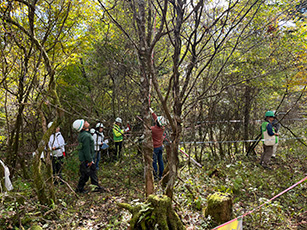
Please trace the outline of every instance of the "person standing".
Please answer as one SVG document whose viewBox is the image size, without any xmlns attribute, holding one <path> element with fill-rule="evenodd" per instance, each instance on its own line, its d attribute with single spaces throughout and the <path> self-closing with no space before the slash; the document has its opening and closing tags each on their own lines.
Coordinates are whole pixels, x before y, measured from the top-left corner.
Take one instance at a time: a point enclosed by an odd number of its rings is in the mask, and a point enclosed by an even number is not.
<svg viewBox="0 0 307 230">
<path fill-rule="evenodd" d="M 93 160 L 95 152 L 94 149 L 94 140 L 92 136 L 89 131 L 90 124 L 86 121 L 82 119 L 78 119 L 73 122 L 73 129 L 75 129 L 78 133 L 79 131 L 78 140 L 79 144 L 78 148 L 79 148 L 80 171 L 80 177 L 76 190 L 76 192 L 81 193 L 86 193 L 87 191 L 83 189 L 85 185 L 89 178 L 91 178 L 91 184 L 95 185 L 96 187 L 94 191 L 104 191 L 104 188 L 99 185 L 96 170 L 95 164 L 94 164 Z"/>
<path fill-rule="evenodd" d="M 165 130 L 166 121 L 164 117 L 162 116 L 157 116 L 151 108 L 150 107 L 150 111 L 155 122 L 155 126 L 151 126 L 152 136 L 154 151 L 153 156 L 153 160 L 154 176 L 155 180 L 161 179 L 164 170 L 163 155 L 163 134 Z M 158 171 L 157 162 L 159 166 L 159 174 Z"/>
<path fill-rule="evenodd" d="M 53 175 L 56 176 L 57 176 L 61 179 L 63 179 L 62 176 L 62 172 L 63 158 L 65 155 L 65 142 L 63 137 L 60 131 L 60 127 L 56 127 L 56 132 L 52 134 L 51 135 L 49 139 L 48 146 L 51 152 L 50 155 L 52 159 L 52 163 Z M 52 126 L 53 122 L 51 122 L 47 125 L 48 129 Z M 58 181 L 56 177 L 55 177 L 54 184 L 58 184 Z M 60 180 L 60 184 L 63 184 L 63 182 L 64 181 Z"/>
<path fill-rule="evenodd" d="M 90 129 L 90 134 L 93 136 L 96 130 L 93 128 Z"/>
<path fill-rule="evenodd" d="M 270 160 L 273 153 L 273 147 L 278 141 L 277 135 L 278 137 L 279 135 L 279 134 L 275 132 L 273 127 L 272 124 L 273 121 L 275 116 L 273 111 L 267 111 L 265 114 L 265 120 L 262 124 L 261 126 L 261 130 L 263 142 L 263 146 L 264 150 L 261 157 L 260 164 L 261 165 L 265 168 L 267 169 L 271 169 L 269 166 Z"/>
<path fill-rule="evenodd" d="M 115 145 L 115 156 L 117 160 L 120 160 L 121 158 L 121 152 L 122 148 L 123 136 L 125 132 L 125 130 L 122 130 L 120 126 L 122 123 L 122 119 L 118 117 L 117 117 L 113 126 L 112 133 L 113 131 L 113 138 Z"/>
<path fill-rule="evenodd" d="M 97 122 L 95 131 L 93 135 L 94 143 L 95 147 L 94 147 L 95 149 L 94 164 L 95 162 L 96 170 L 100 169 L 99 168 L 99 162 L 101 158 L 101 149 L 103 145 L 104 138 L 103 129 L 103 125 L 102 123 L 98 123 Z"/>
</svg>

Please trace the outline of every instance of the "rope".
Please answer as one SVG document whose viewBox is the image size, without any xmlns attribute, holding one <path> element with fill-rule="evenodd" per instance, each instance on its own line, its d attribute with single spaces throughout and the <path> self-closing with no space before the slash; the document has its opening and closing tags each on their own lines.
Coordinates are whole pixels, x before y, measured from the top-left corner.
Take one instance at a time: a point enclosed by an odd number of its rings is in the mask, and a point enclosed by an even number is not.
<svg viewBox="0 0 307 230">
<path fill-rule="evenodd" d="M 212 141 L 196 142 L 193 141 L 189 142 L 179 142 L 180 145 L 185 144 L 207 144 L 224 143 L 234 143 L 251 142 L 257 142 L 258 140 L 256 139 L 254 140 L 240 140 L 236 141 L 232 140 L 228 141 L 215 141 L 217 140 Z M 305 138 L 303 137 L 293 137 L 289 138 L 279 138 L 279 140 L 290 140 L 295 139 L 300 140 Z M 260 141 L 266 141 L 271 140 L 273 139 L 260 139 Z"/>
<path fill-rule="evenodd" d="M 265 202 L 259 206 L 248 212 L 247 212 L 239 217 L 238 217 L 227 222 L 223 224 L 218 226 L 211 230 L 216 230 L 231 223 L 244 217 L 252 213 L 266 204 L 272 201 L 283 194 L 287 192 L 293 188 L 300 184 L 306 180 L 307 180 L 307 176 L 301 180 L 288 188 L 278 194 L 272 198 Z"/>
</svg>

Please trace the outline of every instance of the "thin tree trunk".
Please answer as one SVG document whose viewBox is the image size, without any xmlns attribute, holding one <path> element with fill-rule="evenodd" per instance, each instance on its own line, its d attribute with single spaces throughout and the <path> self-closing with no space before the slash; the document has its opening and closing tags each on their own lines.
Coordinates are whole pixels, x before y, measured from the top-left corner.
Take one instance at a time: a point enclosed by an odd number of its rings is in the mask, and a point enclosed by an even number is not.
<svg viewBox="0 0 307 230">
<path fill-rule="evenodd" d="M 247 83 L 245 91 L 245 100 L 244 117 L 244 140 L 248 140 L 249 138 L 249 124 L 250 120 L 251 102 L 252 98 L 251 97 L 251 88 L 248 83 L 249 83 L 247 80 Z M 246 142 L 244 142 L 244 143 L 245 150 L 246 152 L 250 145 L 250 143 Z"/>
</svg>

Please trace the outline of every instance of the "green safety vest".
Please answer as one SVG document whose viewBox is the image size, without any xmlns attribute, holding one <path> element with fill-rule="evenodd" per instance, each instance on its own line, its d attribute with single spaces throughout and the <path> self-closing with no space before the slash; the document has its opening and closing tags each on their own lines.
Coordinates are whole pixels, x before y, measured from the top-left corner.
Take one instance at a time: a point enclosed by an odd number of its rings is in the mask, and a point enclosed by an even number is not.
<svg viewBox="0 0 307 230">
<path fill-rule="evenodd" d="M 123 138 L 124 130 L 120 130 L 122 129 L 117 125 L 115 123 L 112 130 L 113 132 L 113 138 L 114 142 L 119 142 L 123 141 Z"/>
<path fill-rule="evenodd" d="M 262 137 L 263 141 L 262 139 L 264 145 L 268 146 L 272 146 L 278 143 L 278 136 L 271 136 L 269 135 L 267 129 L 267 125 L 270 123 L 266 121 L 264 122 L 263 122 L 261 126 Z M 272 128 L 274 133 L 275 133 L 275 130 L 273 126 Z"/>
</svg>

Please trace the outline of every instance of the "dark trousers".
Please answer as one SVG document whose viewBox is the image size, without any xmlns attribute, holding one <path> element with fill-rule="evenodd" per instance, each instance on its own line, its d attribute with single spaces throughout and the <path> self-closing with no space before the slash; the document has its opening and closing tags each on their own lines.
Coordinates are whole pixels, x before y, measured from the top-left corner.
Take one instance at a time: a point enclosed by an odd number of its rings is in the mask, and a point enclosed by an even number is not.
<svg viewBox="0 0 307 230">
<path fill-rule="evenodd" d="M 271 157 L 273 153 L 273 146 L 269 146 L 263 145 L 263 148 L 264 150 L 261 157 L 260 164 L 264 165 L 262 166 L 267 166 L 267 167 L 269 166 Z"/>
<path fill-rule="evenodd" d="M 86 162 L 82 162 L 80 165 L 80 178 L 78 184 L 77 190 L 80 192 L 82 192 L 87 181 L 91 178 L 91 184 L 95 185 L 99 187 L 97 174 L 96 173 L 96 168 L 95 164 L 93 164 L 89 167 L 88 167 Z"/>
<path fill-rule="evenodd" d="M 62 162 L 63 156 L 59 157 L 52 156 L 54 157 L 52 157 L 52 161 L 53 175 L 55 176 L 59 176 L 62 180 L 62 173 L 61 175 L 62 169 L 63 160 Z"/>
<path fill-rule="evenodd" d="M 115 142 L 115 155 L 117 159 L 120 159 L 121 157 L 122 144 L 122 140 L 121 142 Z"/>
<path fill-rule="evenodd" d="M 160 147 L 154 148 L 153 160 L 154 176 L 156 178 L 157 178 L 161 179 L 164 170 L 163 157 L 163 148 L 162 146 Z M 158 171 L 157 164 L 158 162 L 159 168 L 159 174 Z"/>
<path fill-rule="evenodd" d="M 95 151 L 95 156 L 93 160 L 96 167 L 96 170 L 100 169 L 99 168 L 99 162 L 101 158 L 101 151 Z"/>
</svg>

